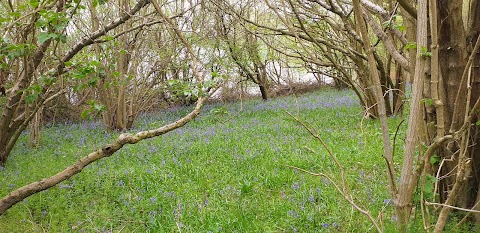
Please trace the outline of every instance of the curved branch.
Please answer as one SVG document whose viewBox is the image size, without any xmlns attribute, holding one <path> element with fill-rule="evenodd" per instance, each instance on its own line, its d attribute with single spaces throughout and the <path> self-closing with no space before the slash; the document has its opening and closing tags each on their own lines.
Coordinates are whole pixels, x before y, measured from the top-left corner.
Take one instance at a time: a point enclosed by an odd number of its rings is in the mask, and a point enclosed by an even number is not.
<svg viewBox="0 0 480 233">
<path fill-rule="evenodd" d="M 150 0 L 141 0 L 128 12 L 123 13 L 120 17 L 116 19 L 104 27 L 98 30 L 87 36 L 72 47 L 72 49 L 68 51 L 59 64 L 55 73 L 54 76 L 57 76 L 63 73 L 63 69 L 65 68 L 65 62 L 69 61 L 79 52 L 85 47 L 94 43 L 96 39 L 104 35 L 108 32 L 114 29 L 120 25 L 124 23 L 133 16 L 144 7 L 150 3 Z"/>
<path fill-rule="evenodd" d="M 417 19 L 417 10 L 413 7 L 415 6 L 410 5 L 410 3 L 406 0 L 397 0 L 397 1 L 407 13 L 411 15 L 413 18 Z"/>
<path fill-rule="evenodd" d="M 410 70 L 410 63 L 396 48 L 394 43 L 388 35 L 382 30 L 381 26 L 377 24 L 374 20 L 372 16 L 364 12 L 364 17 L 369 25 L 370 25 L 376 35 L 383 43 L 385 47 L 392 56 L 395 61 L 399 63 L 402 67 L 403 68 L 408 71 Z"/>
<path fill-rule="evenodd" d="M 74 164 L 66 168 L 62 171 L 50 177 L 26 185 L 12 192 L 0 200 L 0 215 L 4 214 L 9 208 L 28 197 L 34 194 L 50 188 L 60 183 L 81 172 L 85 167 L 94 162 L 110 156 L 127 144 L 135 144 L 145 139 L 156 137 L 162 135 L 185 125 L 199 115 L 201 107 L 206 99 L 206 97 L 200 97 L 194 109 L 182 118 L 174 122 L 152 130 L 142 131 L 135 134 L 121 134 L 113 143 L 105 145 L 100 149 L 91 153 L 75 162 Z"/>
</svg>

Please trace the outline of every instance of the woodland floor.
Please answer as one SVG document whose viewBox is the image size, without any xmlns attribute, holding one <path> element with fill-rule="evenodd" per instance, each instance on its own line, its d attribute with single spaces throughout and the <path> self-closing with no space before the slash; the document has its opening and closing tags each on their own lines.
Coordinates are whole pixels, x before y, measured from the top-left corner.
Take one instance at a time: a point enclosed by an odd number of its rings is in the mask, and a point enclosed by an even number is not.
<svg viewBox="0 0 480 233">
<path fill-rule="evenodd" d="M 160 137 L 124 147 L 119 153 L 88 167 L 80 174 L 56 187 L 33 196 L 15 206 L 0 218 L 0 232 L 366 232 L 375 230 L 367 218 L 352 208 L 325 178 L 315 177 L 288 167 L 293 166 L 308 170 L 332 175 L 335 180 L 339 180 L 339 170 L 320 143 L 285 112 L 288 111 L 312 125 L 343 166 L 349 189 L 358 204 L 371 211 L 373 216 L 381 216 L 386 232 L 394 231 L 395 219 L 388 193 L 380 132 L 377 121 L 364 119 L 361 107 L 352 92 L 327 89 L 303 95 L 282 97 L 266 101 L 254 100 L 232 103 L 217 103 L 205 106 L 200 117 L 182 128 Z M 105 131 L 100 122 L 48 125 L 43 129 L 41 147 L 34 149 L 28 148 L 26 135 L 21 136 L 6 167 L 0 171 L 0 195 L 4 195 L 18 187 L 56 173 L 76 160 L 115 138 L 119 133 Z M 157 127 L 174 120 L 191 110 L 187 107 L 169 109 L 158 113 L 145 115 L 140 118 L 134 131 Z M 402 155 L 406 124 L 402 124 L 396 138 L 396 155 Z M 392 140 L 403 117 L 389 118 Z M 411 229 L 420 227 L 422 217 L 418 216 Z M 462 232 L 460 228 L 446 227 L 449 232 Z"/>
</svg>

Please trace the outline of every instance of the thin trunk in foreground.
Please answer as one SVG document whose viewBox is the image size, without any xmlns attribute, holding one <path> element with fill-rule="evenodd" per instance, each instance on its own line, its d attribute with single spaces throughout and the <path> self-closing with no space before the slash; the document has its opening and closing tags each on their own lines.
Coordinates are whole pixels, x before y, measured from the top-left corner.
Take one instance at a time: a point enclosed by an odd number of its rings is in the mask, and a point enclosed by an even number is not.
<svg viewBox="0 0 480 233">
<path fill-rule="evenodd" d="M 427 0 L 420 0 L 419 2 L 417 24 L 417 53 L 415 71 L 413 79 L 413 85 L 412 96 L 406 140 L 406 145 L 401 176 L 399 186 L 399 190 L 403 191 L 398 194 L 396 206 L 399 211 L 398 220 L 400 225 L 404 227 L 407 226 L 410 219 L 410 215 L 413 204 L 412 203 L 413 194 L 417 185 L 418 177 L 418 173 L 414 173 L 415 150 L 420 136 L 421 120 L 421 116 L 423 115 L 422 102 L 423 97 L 422 95 L 424 80 L 423 76 L 425 72 L 426 61 L 426 57 L 421 55 L 423 50 L 427 48 L 427 25 L 428 21 L 427 16 Z"/>
<path fill-rule="evenodd" d="M 382 91 L 381 86 L 380 78 L 376 67 L 377 67 L 372 49 L 373 49 L 369 42 L 369 37 L 364 19 L 363 18 L 361 6 L 359 0 L 353 0 L 354 13 L 356 20 L 358 29 L 359 28 L 364 42 L 363 47 L 367 55 L 369 69 L 372 80 L 374 87 L 375 98 L 378 105 L 378 114 L 381 126 L 383 143 L 384 151 L 384 157 L 387 163 L 387 167 L 388 169 L 387 174 L 389 181 L 390 186 L 390 190 L 392 197 L 395 197 L 397 193 L 397 190 L 395 186 L 395 177 L 393 167 L 393 159 L 392 148 L 389 135 L 387 117 L 386 113 L 386 109 Z"/>
</svg>

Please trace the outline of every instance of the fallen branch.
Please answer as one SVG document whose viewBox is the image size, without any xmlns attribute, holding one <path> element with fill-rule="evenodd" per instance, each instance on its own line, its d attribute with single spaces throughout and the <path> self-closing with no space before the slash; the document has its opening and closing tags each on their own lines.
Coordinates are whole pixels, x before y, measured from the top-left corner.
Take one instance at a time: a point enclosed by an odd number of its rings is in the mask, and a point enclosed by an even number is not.
<svg viewBox="0 0 480 233">
<path fill-rule="evenodd" d="M 206 98 L 200 96 L 195 107 L 192 111 L 180 119 L 172 123 L 163 126 L 159 128 L 140 132 L 133 134 L 124 133 L 118 136 L 113 143 L 105 145 L 100 149 L 91 153 L 75 162 L 74 164 L 66 168 L 62 171 L 50 177 L 28 184 L 13 191 L 0 200 L 0 215 L 4 214 L 9 208 L 28 197 L 32 195 L 52 187 L 60 183 L 81 172 L 85 167 L 94 162 L 110 156 L 127 144 L 135 144 L 145 139 L 156 137 L 164 134 L 183 126 L 198 116 Z"/>
</svg>

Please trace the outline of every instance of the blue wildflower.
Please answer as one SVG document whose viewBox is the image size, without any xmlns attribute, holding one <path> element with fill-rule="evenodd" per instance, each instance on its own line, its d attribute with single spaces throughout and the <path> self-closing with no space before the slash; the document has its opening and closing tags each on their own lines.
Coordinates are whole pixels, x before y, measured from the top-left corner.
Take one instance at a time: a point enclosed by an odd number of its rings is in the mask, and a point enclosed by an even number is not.
<svg viewBox="0 0 480 233">
<path fill-rule="evenodd" d="M 390 220 L 393 222 L 396 222 L 397 221 L 397 217 L 396 216 L 392 216 Z"/>
<path fill-rule="evenodd" d="M 117 185 L 122 187 L 126 185 L 124 183 L 123 180 L 119 180 L 117 183 Z"/>
<path fill-rule="evenodd" d="M 299 216 L 295 211 L 291 210 L 288 212 L 289 217 L 290 216 L 293 217 L 298 218 Z"/>
<path fill-rule="evenodd" d="M 299 189 L 299 184 L 296 182 L 292 184 L 292 189 L 296 190 Z"/>
</svg>

